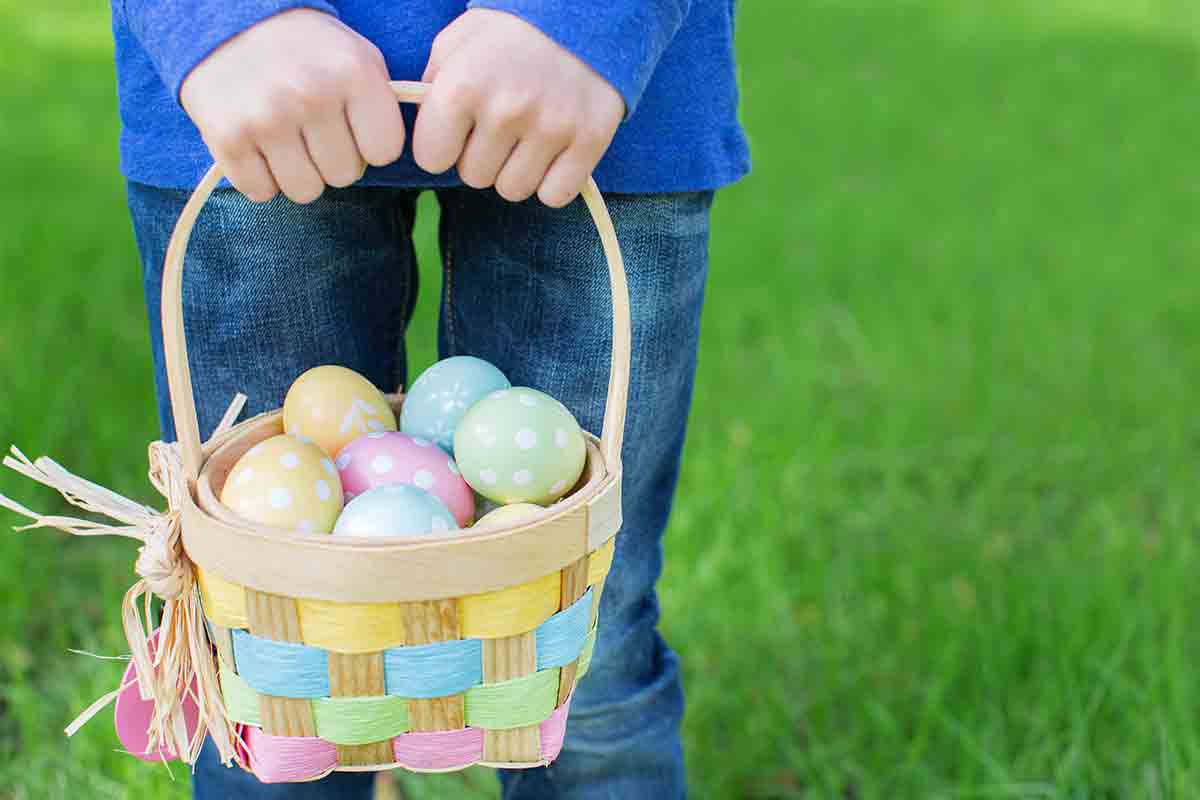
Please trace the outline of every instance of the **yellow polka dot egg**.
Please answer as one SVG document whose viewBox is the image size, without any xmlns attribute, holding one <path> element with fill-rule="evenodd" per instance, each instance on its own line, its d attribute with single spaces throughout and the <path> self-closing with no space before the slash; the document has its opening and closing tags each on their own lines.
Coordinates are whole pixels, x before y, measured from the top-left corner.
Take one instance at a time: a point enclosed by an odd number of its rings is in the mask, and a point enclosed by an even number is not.
<svg viewBox="0 0 1200 800">
<path fill-rule="evenodd" d="M 312 441 L 328 455 L 334 457 L 351 441 L 364 434 L 397 431 L 397 420 L 383 393 L 363 376 L 347 368 L 335 365 L 324 365 L 308 370 L 295 380 L 286 395 L 283 410 L 284 429 L 286 433 Z"/>
<path fill-rule="evenodd" d="M 256 444 L 239 459 L 227 478 L 221 492 L 221 501 L 237 514 L 254 523 L 308 533 L 330 533 L 343 507 L 343 493 L 337 469 L 333 462 L 316 444 L 286 434 L 272 437 Z"/>
</svg>

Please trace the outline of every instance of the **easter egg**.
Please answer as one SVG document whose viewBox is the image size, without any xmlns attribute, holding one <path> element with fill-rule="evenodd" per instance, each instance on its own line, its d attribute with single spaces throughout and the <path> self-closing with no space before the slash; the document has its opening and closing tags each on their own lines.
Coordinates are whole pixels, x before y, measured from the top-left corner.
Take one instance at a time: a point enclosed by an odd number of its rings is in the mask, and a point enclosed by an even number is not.
<svg viewBox="0 0 1200 800">
<path fill-rule="evenodd" d="M 469 356 L 455 356 L 436 363 L 419 376 L 406 395 L 400 418 L 400 431 L 431 440 L 448 453 L 452 453 L 453 435 L 462 417 L 472 405 L 493 391 L 509 388 L 511 384 L 502 372 L 487 361 Z"/>
<path fill-rule="evenodd" d="M 529 519 L 533 515 L 545 510 L 542 506 L 529 503 L 517 503 L 498 507 L 487 513 L 476 522 L 476 527 L 485 525 L 504 526 L 511 525 L 521 521 Z"/>
<path fill-rule="evenodd" d="M 314 444 L 288 435 L 277 435 L 256 444 L 239 459 L 225 481 L 220 498 L 222 502 L 236 513 L 253 522 L 274 527 L 294 529 L 308 533 L 327 533 L 332 530 L 343 504 L 342 488 L 337 470 L 332 460 Z"/>
<path fill-rule="evenodd" d="M 397 430 L 395 415 L 382 392 L 363 376 L 349 369 L 334 365 L 324 365 L 305 371 L 290 387 L 283 405 L 283 420 L 286 433 L 313 441 L 330 456 L 334 456 L 347 444 L 362 434 Z"/>
<path fill-rule="evenodd" d="M 463 477 L 477 492 L 496 502 L 550 504 L 571 489 L 581 475 L 585 458 L 585 441 L 580 427 L 572 414 L 563 404 L 546 394 L 533 389 L 521 387 L 493 392 L 470 408 L 459 424 L 454 437 L 454 452 Z"/>
<path fill-rule="evenodd" d="M 335 460 L 341 479 L 346 502 L 376 486 L 394 483 L 411 484 L 430 492 L 444 503 L 454 516 L 460 528 L 468 526 L 474 518 L 474 492 L 461 476 L 455 461 L 429 440 L 397 432 L 386 432 L 363 435 L 344 447 Z"/>
<path fill-rule="evenodd" d="M 438 537 L 458 528 L 455 518 L 441 501 L 428 491 L 409 484 L 387 484 L 370 489 L 355 498 L 346 505 L 333 531 L 334 535 L 369 537 L 399 536 L 404 537 Z"/>
</svg>

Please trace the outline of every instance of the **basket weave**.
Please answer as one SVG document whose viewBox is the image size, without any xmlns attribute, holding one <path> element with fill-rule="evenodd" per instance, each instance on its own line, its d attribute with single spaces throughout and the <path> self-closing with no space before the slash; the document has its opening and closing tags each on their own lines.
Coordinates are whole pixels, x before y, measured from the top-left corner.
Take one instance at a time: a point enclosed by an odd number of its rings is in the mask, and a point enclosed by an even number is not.
<svg viewBox="0 0 1200 800">
<path fill-rule="evenodd" d="M 218 653 L 221 690 L 229 719 L 242 724 L 249 765 L 264 781 L 310 780 L 334 770 L 457 770 L 473 764 L 514 768 L 548 765 L 561 748 L 572 689 L 587 669 L 595 639 L 597 610 L 620 522 L 620 454 L 627 394 L 630 329 L 626 276 L 611 219 L 593 180 L 581 192 L 596 225 L 610 272 L 613 303 L 613 352 L 602 437 L 589 437 L 584 475 L 570 496 L 525 524 L 483 528 L 441 540 L 402 541 L 299 534 L 246 523 L 218 501 L 223 483 L 238 458 L 257 442 L 283 431 L 278 410 L 238 424 L 206 444 L 200 443 L 180 304 L 184 258 L 195 219 L 222 175 L 214 165 L 186 204 L 168 246 L 163 283 L 164 344 L 173 411 L 189 489 L 181 507 L 183 548 L 195 569 L 210 635 Z M 428 86 L 400 81 L 392 85 L 400 102 L 420 103 Z M 403 398 L 390 398 L 398 411 Z"/>
</svg>

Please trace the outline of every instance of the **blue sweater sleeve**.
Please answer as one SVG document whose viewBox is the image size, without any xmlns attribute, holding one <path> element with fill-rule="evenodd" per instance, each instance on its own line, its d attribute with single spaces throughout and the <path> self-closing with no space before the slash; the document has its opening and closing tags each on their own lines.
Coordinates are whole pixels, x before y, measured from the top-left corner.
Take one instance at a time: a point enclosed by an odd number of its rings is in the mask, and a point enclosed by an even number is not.
<svg viewBox="0 0 1200 800">
<path fill-rule="evenodd" d="M 582 60 L 614 86 L 625 101 L 627 117 L 633 113 L 660 58 L 687 16 L 692 0 L 471 0 L 467 6 L 493 9 L 513 14 L 533 25 Z"/>
<path fill-rule="evenodd" d="M 177 101 L 182 83 L 193 68 L 222 44 L 246 29 L 278 13 L 297 8 L 309 8 L 336 15 L 335 7 L 324 0 L 244 0 L 240 2 L 225 0 L 125 0 L 123 11 L 129 28 L 152 61 L 160 77 Z"/>
</svg>

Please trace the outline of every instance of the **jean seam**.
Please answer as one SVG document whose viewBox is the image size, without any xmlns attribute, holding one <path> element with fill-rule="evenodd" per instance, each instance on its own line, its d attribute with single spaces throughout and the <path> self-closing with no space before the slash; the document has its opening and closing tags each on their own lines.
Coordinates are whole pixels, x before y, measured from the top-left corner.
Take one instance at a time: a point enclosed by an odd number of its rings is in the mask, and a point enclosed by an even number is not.
<svg viewBox="0 0 1200 800">
<path fill-rule="evenodd" d="M 445 288 L 444 293 L 443 312 L 446 328 L 446 338 L 450 356 L 459 354 L 455 328 L 453 296 L 454 261 L 454 245 L 453 216 L 449 222 L 443 220 L 446 230 L 443 258 L 443 280 Z M 449 213 L 450 202 L 442 210 L 443 217 Z"/>
</svg>

